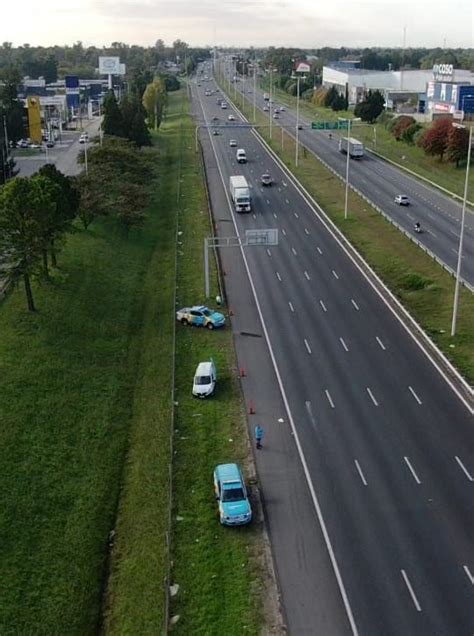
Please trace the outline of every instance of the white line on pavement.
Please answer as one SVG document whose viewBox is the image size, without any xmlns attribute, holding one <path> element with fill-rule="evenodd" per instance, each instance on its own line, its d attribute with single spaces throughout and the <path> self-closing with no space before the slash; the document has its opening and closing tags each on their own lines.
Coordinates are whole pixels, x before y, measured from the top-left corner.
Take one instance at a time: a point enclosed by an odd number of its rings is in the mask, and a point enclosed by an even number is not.
<svg viewBox="0 0 474 636">
<path fill-rule="evenodd" d="M 281 276 L 280 276 L 279 272 L 276 272 L 276 275 L 279 281 L 281 282 L 282 280 Z"/>
<path fill-rule="evenodd" d="M 291 311 L 293 312 L 295 311 L 293 306 L 291 302 L 289 301 L 288 303 Z"/>
<path fill-rule="evenodd" d="M 346 352 L 350 351 L 349 350 L 345 342 L 341 336 L 339 339 L 342 345 Z"/>
<path fill-rule="evenodd" d="M 304 228 L 304 230 L 307 236 L 308 234 L 309 236 L 309 232 L 307 228 Z"/>
<path fill-rule="evenodd" d="M 411 386 L 408 386 L 409 389 L 415 399 L 418 403 L 420 406 L 422 403 L 422 402 L 414 390 Z"/>
<path fill-rule="evenodd" d="M 366 387 L 366 389 L 375 406 L 378 406 L 378 403 L 373 394 L 370 388 L 368 387 Z"/>
<path fill-rule="evenodd" d="M 295 218 L 299 218 L 298 214 L 295 212 L 294 213 Z"/>
<path fill-rule="evenodd" d="M 330 394 L 328 390 L 326 388 L 325 393 L 327 398 L 330 404 L 331 408 L 335 409 L 335 406 L 332 399 Z"/>
<path fill-rule="evenodd" d="M 273 215 L 275 219 L 278 218 L 276 213 L 273 213 Z"/>
<path fill-rule="evenodd" d="M 411 596 L 413 602 L 418 612 L 421 612 L 421 607 L 417 599 L 410 582 L 406 574 L 405 570 L 401 569 L 401 573 Z"/>
<path fill-rule="evenodd" d="M 382 349 L 382 350 L 386 350 L 386 348 L 381 340 L 377 335 L 376 338 L 376 339 L 378 343 Z"/>
<path fill-rule="evenodd" d="M 351 298 L 351 301 L 354 307 L 357 311 L 359 311 L 359 307 L 353 298 L 352 300 Z"/>
<path fill-rule="evenodd" d="M 323 253 L 319 246 L 316 247 L 318 248 L 316 248 L 320 255 L 324 254 Z"/>
<path fill-rule="evenodd" d="M 408 458 L 409 457 L 404 456 L 404 460 L 406 463 L 415 480 L 419 485 L 422 483 L 418 477 L 415 471 Z"/>
<path fill-rule="evenodd" d="M 455 456 L 455 458 L 458 464 L 465 474 L 469 481 L 473 482 L 474 480 L 474 479 L 467 469 L 466 468 L 458 456 Z"/>
<path fill-rule="evenodd" d="M 359 460 L 355 459 L 355 464 L 361 479 L 364 486 L 367 486 L 368 484 L 362 471 L 358 461 Z"/>
<path fill-rule="evenodd" d="M 271 251 L 268 247 L 266 250 L 269 257 L 270 256 L 271 258 Z"/>
<path fill-rule="evenodd" d="M 304 274 L 308 281 L 309 279 L 310 281 L 310 277 L 308 273 L 306 272 L 308 271 L 304 271 Z"/>
<path fill-rule="evenodd" d="M 310 355 L 312 352 L 310 347 L 306 339 L 304 339 L 304 342 L 307 350 Z"/>
<path fill-rule="evenodd" d="M 284 228 L 282 228 L 282 232 L 284 236 L 286 236 L 286 232 Z"/>
<path fill-rule="evenodd" d="M 254 214 L 252 215 L 255 220 L 256 220 L 256 215 Z"/>
<path fill-rule="evenodd" d="M 319 300 L 319 302 L 324 312 L 327 312 L 327 309 L 323 301 L 321 300 Z"/>
<path fill-rule="evenodd" d="M 465 564 L 463 567 L 463 568 L 470 581 L 473 586 L 474 584 L 474 577 L 471 573 L 469 569 Z"/>
<path fill-rule="evenodd" d="M 294 255 L 296 256 L 297 254 L 296 250 L 294 249 L 296 248 L 291 247 L 293 248 L 291 248 Z"/>
<path fill-rule="evenodd" d="M 336 272 L 334 271 L 336 270 L 332 270 L 332 273 L 336 279 L 340 279 L 339 278 Z"/>
<path fill-rule="evenodd" d="M 270 204 L 270 200 L 267 199 L 266 201 L 269 206 Z"/>
<path fill-rule="evenodd" d="M 285 200 L 288 205 L 290 203 L 288 199 Z"/>
</svg>

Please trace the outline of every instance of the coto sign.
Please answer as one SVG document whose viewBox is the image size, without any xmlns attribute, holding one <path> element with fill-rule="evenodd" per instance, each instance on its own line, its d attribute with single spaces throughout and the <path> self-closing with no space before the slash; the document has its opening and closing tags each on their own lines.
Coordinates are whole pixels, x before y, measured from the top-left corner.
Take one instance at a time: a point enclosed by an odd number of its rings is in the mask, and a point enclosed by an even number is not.
<svg viewBox="0 0 474 636">
<path fill-rule="evenodd" d="M 453 64 L 435 64 L 433 67 L 433 74 L 436 76 L 452 76 L 453 74 L 454 69 Z"/>
</svg>

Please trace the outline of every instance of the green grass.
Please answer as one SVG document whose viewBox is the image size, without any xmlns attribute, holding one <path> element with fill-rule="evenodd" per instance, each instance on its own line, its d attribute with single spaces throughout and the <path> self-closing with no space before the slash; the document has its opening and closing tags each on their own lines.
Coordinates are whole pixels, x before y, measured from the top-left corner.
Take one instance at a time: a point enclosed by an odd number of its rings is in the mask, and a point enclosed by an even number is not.
<svg viewBox="0 0 474 636">
<path fill-rule="evenodd" d="M 132 504 L 125 498 L 128 514 L 142 513 L 143 528 L 119 523 L 118 546 L 123 529 L 137 531 L 123 550 L 129 549 L 127 566 L 138 568 L 146 564 L 148 574 L 163 561 L 163 539 L 167 491 L 171 351 L 169 343 L 172 323 L 173 280 L 161 278 L 174 257 L 174 246 L 168 242 L 173 225 L 157 196 L 151 205 L 144 229 L 131 231 L 127 239 L 113 220 L 102 220 L 68 238 L 52 283 L 34 286 L 39 314 L 27 314 L 23 289 L 14 290 L 0 306 L 0 478 L 2 484 L 0 506 L 0 634 L 87 634 L 96 632 L 101 620 L 101 598 L 105 581 L 109 533 L 114 526 L 125 460 L 125 495 L 135 488 L 136 501 Z M 160 604 L 158 573 L 146 582 L 148 594 L 143 601 L 153 619 Z M 141 589 L 123 590 L 117 582 L 113 592 L 128 593 L 136 601 Z M 166 420 L 166 426 L 160 431 L 157 421 Z M 143 583 L 144 573 L 134 579 Z M 161 179 L 161 189 L 168 187 Z"/>
<path fill-rule="evenodd" d="M 421 148 L 395 139 L 383 124 L 376 124 L 376 142 L 374 146 L 374 126 L 362 123 L 356 122 L 351 135 L 361 140 L 368 149 L 375 150 L 381 155 L 453 192 L 463 197 L 465 174 L 465 167 L 456 168 L 455 164 L 444 161 L 440 163 L 439 158 L 426 155 Z M 300 99 L 300 114 L 315 121 L 335 121 L 340 117 L 354 117 L 353 111 L 344 111 L 336 112 L 331 109 L 314 105 L 306 100 Z M 275 100 L 296 110 L 296 98 L 278 88 L 274 88 Z M 474 200 L 474 169 L 469 174 L 469 194 L 470 200 Z M 334 132 L 335 135 L 344 133 Z M 316 130 L 315 134 L 319 134 Z"/>
<path fill-rule="evenodd" d="M 172 582 L 181 586 L 171 605 L 171 614 L 181 616 L 173 631 L 179 634 L 232 635 L 257 634 L 263 620 L 257 608 L 261 602 L 259 560 L 260 527 L 257 523 L 241 528 L 225 528 L 220 525 L 213 491 L 212 474 L 217 463 L 235 461 L 247 466 L 248 442 L 230 326 L 223 330 L 211 332 L 178 325 L 176 345 L 176 398 L 177 402 L 174 443 L 173 484 Z M 193 147 L 194 124 L 186 117 L 184 132 L 181 209 L 179 219 L 182 245 L 178 262 L 178 306 L 203 302 L 203 239 L 211 234 L 201 173 Z M 193 377 L 198 362 L 214 357 L 219 372 L 216 395 L 206 400 L 196 400 L 191 393 Z M 215 296 L 218 290 L 214 270 L 210 296 Z"/>
<path fill-rule="evenodd" d="M 300 181 L 373 268 L 469 382 L 474 383 L 474 324 L 472 320 L 474 313 L 474 296 L 465 289 L 461 289 L 457 334 L 454 338 L 450 337 L 452 307 L 454 294 L 454 279 L 413 243 L 406 238 L 371 207 L 354 193 L 349 194 L 349 219 L 344 221 L 344 184 L 324 167 L 311 153 L 301 149 L 297 174 Z M 282 151 L 280 130 L 274 127 L 271 146 L 283 160 L 291 171 L 295 173 L 295 141 L 285 133 Z M 262 127 L 259 131 L 269 142 L 268 116 L 257 111 L 257 121 Z M 253 115 L 252 102 L 248 101 L 244 111 L 251 122 Z"/>
</svg>

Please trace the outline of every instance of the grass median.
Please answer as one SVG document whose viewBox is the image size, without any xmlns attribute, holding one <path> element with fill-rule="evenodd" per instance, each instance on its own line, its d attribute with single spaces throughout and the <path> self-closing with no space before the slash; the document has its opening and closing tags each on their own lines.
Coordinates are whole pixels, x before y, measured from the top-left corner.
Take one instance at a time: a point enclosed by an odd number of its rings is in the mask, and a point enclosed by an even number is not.
<svg viewBox="0 0 474 636">
<path fill-rule="evenodd" d="M 454 338 L 450 337 L 454 287 L 454 279 L 426 254 L 388 222 L 360 197 L 351 191 L 349 195 L 349 219 L 344 221 L 344 183 L 323 166 L 309 151 L 300 146 L 297 174 L 298 179 L 350 241 L 385 282 L 419 323 L 470 383 L 474 383 L 474 327 L 472 319 L 474 312 L 474 295 L 461 287 L 457 332 Z M 295 140 L 275 123 L 271 140 L 269 139 L 268 116 L 257 110 L 257 123 L 260 133 L 291 171 L 295 174 Z M 253 123 L 253 107 L 250 100 L 246 100 L 243 108 L 241 98 L 237 103 L 249 120 Z"/>
<path fill-rule="evenodd" d="M 176 409 L 173 466 L 172 567 L 171 582 L 180 586 L 178 592 L 171 602 L 171 615 L 180 617 L 173 630 L 179 634 L 257 634 L 263 619 L 258 609 L 261 599 L 259 544 L 262 538 L 258 522 L 243 528 L 224 528 L 219 523 L 212 481 L 213 470 L 218 463 L 236 461 L 247 467 L 248 443 L 231 330 L 229 326 L 221 330 L 211 331 L 178 325 L 176 337 Z M 203 241 L 211 232 L 206 195 L 198 156 L 194 151 L 194 124 L 187 115 L 184 121 L 181 195 L 179 217 L 180 241 L 178 255 L 177 302 L 179 306 L 204 302 L 203 257 Z M 198 363 L 212 358 L 216 362 L 218 377 L 216 395 L 205 400 L 196 400 L 191 393 L 194 374 Z M 215 263 L 211 260 L 211 296 L 215 297 L 218 291 Z"/>
</svg>

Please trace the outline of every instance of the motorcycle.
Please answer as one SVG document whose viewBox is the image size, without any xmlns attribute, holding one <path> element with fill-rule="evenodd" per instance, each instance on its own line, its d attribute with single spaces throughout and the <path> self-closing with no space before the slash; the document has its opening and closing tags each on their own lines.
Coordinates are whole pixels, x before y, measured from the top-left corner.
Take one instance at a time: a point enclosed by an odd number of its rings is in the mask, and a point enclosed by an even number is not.
<svg viewBox="0 0 474 636">
<path fill-rule="evenodd" d="M 416 233 L 420 233 L 422 232 L 421 227 L 419 223 L 417 223 L 414 225 L 414 229 Z"/>
</svg>

